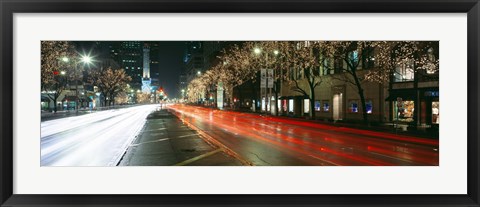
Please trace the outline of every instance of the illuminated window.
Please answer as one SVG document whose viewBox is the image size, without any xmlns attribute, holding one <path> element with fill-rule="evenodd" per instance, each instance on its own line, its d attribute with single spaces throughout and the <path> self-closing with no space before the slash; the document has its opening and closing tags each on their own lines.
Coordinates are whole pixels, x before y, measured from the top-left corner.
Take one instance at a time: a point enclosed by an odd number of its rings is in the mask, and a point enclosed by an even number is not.
<svg viewBox="0 0 480 207">
<path fill-rule="evenodd" d="M 359 51 L 353 51 L 349 53 L 349 58 L 352 63 L 355 64 L 359 61 L 358 52 Z"/>
<path fill-rule="evenodd" d="M 321 111 L 321 102 L 318 100 L 316 100 L 315 103 L 315 111 Z"/>
<path fill-rule="evenodd" d="M 365 104 L 366 106 L 366 110 L 367 114 L 371 114 L 373 110 L 373 104 L 371 100 L 367 100 Z"/>
<path fill-rule="evenodd" d="M 439 124 L 439 103 L 438 101 L 434 101 L 433 103 L 432 101 L 432 124 Z"/>
<path fill-rule="evenodd" d="M 265 97 L 262 97 L 261 105 L 262 111 L 265 111 L 266 109 L 266 105 L 265 102 L 266 104 Z"/>
<path fill-rule="evenodd" d="M 289 99 L 289 104 L 288 109 L 289 107 L 289 112 L 294 112 L 294 100 L 293 99 Z"/>
<path fill-rule="evenodd" d="M 328 112 L 329 110 L 329 101 L 328 100 L 324 100 L 323 103 L 323 107 L 322 107 L 324 112 Z"/>
<path fill-rule="evenodd" d="M 401 101 L 400 103 L 396 101 L 393 102 L 394 106 L 393 108 L 395 117 L 392 118 L 395 120 L 396 120 L 404 122 L 413 122 L 414 120 L 414 101 L 410 100 L 404 100 L 406 101 Z"/>
<path fill-rule="evenodd" d="M 436 60 L 436 57 L 435 57 L 433 48 L 429 48 L 427 52 L 427 55 L 428 61 L 425 65 L 426 73 L 429 74 L 434 74 L 438 72 L 438 70 L 435 64 L 434 64 Z"/>
<path fill-rule="evenodd" d="M 412 59 L 406 59 L 408 60 L 404 60 L 398 63 L 394 74 L 394 81 L 396 82 L 400 82 L 413 81 L 414 79 L 414 60 Z"/>
<path fill-rule="evenodd" d="M 309 113 L 310 111 L 310 100 L 308 99 L 304 99 L 304 113 Z"/>
<path fill-rule="evenodd" d="M 356 100 L 351 100 L 349 103 L 349 112 L 353 113 L 357 113 L 358 111 L 358 101 Z"/>
</svg>

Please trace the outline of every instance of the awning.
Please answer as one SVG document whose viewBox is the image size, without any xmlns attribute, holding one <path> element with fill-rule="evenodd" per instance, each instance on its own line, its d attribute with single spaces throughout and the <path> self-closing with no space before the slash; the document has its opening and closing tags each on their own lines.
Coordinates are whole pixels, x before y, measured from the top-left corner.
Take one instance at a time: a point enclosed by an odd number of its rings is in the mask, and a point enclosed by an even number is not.
<svg viewBox="0 0 480 207">
<path fill-rule="evenodd" d="M 389 92 L 389 96 L 384 100 L 387 101 L 396 101 L 398 97 L 399 98 L 402 98 L 402 100 L 416 100 L 415 90 L 390 90 Z"/>
</svg>

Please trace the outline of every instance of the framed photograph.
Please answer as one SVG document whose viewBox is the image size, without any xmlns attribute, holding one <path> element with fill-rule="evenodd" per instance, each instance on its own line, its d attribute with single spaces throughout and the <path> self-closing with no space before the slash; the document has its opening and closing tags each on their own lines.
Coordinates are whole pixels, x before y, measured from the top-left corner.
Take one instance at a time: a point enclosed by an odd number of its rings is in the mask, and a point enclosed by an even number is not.
<svg viewBox="0 0 480 207">
<path fill-rule="evenodd" d="M 2 28 L 1 39 L 1 153 L 0 206 L 277 206 L 421 206 L 479 206 L 479 133 L 478 129 L 479 9 L 478 0 L 455 1 L 451 0 L 416 1 L 293 1 L 289 0 L 231 1 L 190 0 L 180 1 L 157 0 L 137 2 L 129 0 L 95 1 L 1 1 Z"/>
</svg>

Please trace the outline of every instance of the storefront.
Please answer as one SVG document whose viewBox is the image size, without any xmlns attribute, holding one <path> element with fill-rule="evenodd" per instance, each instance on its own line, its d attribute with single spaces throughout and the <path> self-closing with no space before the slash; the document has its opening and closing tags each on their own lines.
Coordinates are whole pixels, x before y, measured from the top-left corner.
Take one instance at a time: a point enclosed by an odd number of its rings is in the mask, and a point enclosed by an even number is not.
<svg viewBox="0 0 480 207">
<path fill-rule="evenodd" d="M 280 115 L 291 116 L 302 116 L 306 114 L 304 113 L 309 113 L 309 111 L 305 112 L 305 103 L 309 103 L 310 102 L 305 102 L 306 98 L 308 100 L 305 96 L 284 96 L 279 98 L 279 103 L 278 101 L 279 109 L 279 113 Z"/>
<path fill-rule="evenodd" d="M 425 89 L 421 90 L 421 107 L 426 109 L 422 111 L 421 118 L 422 122 L 426 125 L 433 125 L 431 126 L 439 125 L 440 121 L 440 117 L 439 112 L 440 114 L 439 92 L 438 88 L 432 88 L 428 89 Z"/>
<path fill-rule="evenodd" d="M 65 110 L 75 110 L 76 106 L 76 102 L 77 98 L 74 96 L 65 96 L 62 100 L 62 108 L 60 109 Z"/>
<path fill-rule="evenodd" d="M 424 89 L 412 90 L 414 89 L 391 90 L 389 97 L 385 100 L 390 102 L 391 110 L 391 121 L 418 125 L 427 127 L 431 127 L 440 124 L 440 119 L 439 92 L 438 88 L 422 88 Z"/>
</svg>

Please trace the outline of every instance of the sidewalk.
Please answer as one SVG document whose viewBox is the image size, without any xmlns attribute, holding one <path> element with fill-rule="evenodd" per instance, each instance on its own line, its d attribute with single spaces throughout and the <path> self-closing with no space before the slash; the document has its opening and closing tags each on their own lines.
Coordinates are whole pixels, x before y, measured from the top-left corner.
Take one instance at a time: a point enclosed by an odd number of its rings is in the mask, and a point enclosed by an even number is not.
<svg viewBox="0 0 480 207">
<path fill-rule="evenodd" d="M 46 121 L 63 118 L 83 115 L 96 112 L 97 111 L 84 110 L 80 110 L 79 109 L 78 114 L 73 110 L 66 110 L 62 111 L 57 111 L 56 113 L 50 112 L 41 112 L 41 122 Z"/>
<path fill-rule="evenodd" d="M 195 131 L 191 129 L 183 123 L 177 117 L 163 108 L 152 113 L 148 116 L 144 127 L 138 136 L 128 148 L 118 165 L 121 166 L 171 166 L 175 165 L 180 166 L 233 166 L 244 165 L 240 161 L 226 153 L 225 150 L 207 142 Z"/>
<path fill-rule="evenodd" d="M 331 126 L 352 128 L 356 129 L 367 130 L 382 132 L 401 135 L 412 136 L 433 139 L 439 139 L 438 132 L 434 132 L 433 129 L 429 129 L 420 127 L 416 130 L 412 129 L 406 129 L 409 125 L 403 124 L 398 125 L 391 123 L 373 123 L 369 126 L 359 123 L 353 123 L 346 121 L 337 121 L 339 122 L 320 120 L 313 120 L 302 117 L 277 116 L 282 118 L 287 119 L 302 121 L 328 125 Z M 272 115 L 265 115 L 268 117 L 277 117 Z M 398 127 L 396 130 L 394 126 Z"/>
<path fill-rule="evenodd" d="M 373 123 L 369 126 L 359 123 L 354 123 L 346 121 L 339 121 L 335 122 L 316 119 L 316 120 L 309 119 L 305 117 L 295 117 L 282 115 L 278 116 L 257 112 L 225 108 L 221 110 L 243 113 L 256 114 L 260 116 L 267 117 L 275 117 L 292 120 L 322 124 L 328 125 L 330 126 L 345 127 L 357 129 L 376 131 L 395 134 L 433 139 L 439 139 L 439 134 L 438 129 L 431 129 L 419 127 L 417 130 L 411 129 L 403 130 L 408 126 L 405 124 L 400 124 L 397 129 L 394 128 L 394 124 L 389 122 L 383 123 Z M 200 107 L 211 108 L 203 106 L 195 105 Z M 215 108 L 211 109 L 218 110 L 220 109 Z"/>
<path fill-rule="evenodd" d="M 75 110 L 60 110 L 55 113 L 46 111 L 41 111 L 41 121 L 45 121 L 68 117 L 77 116 L 93 113 L 106 110 L 114 109 L 129 108 L 127 107 L 139 106 L 137 105 L 115 105 L 117 106 L 103 107 L 99 107 L 92 110 L 88 108 L 82 108 L 78 110 L 78 113 L 75 112 Z"/>
</svg>

